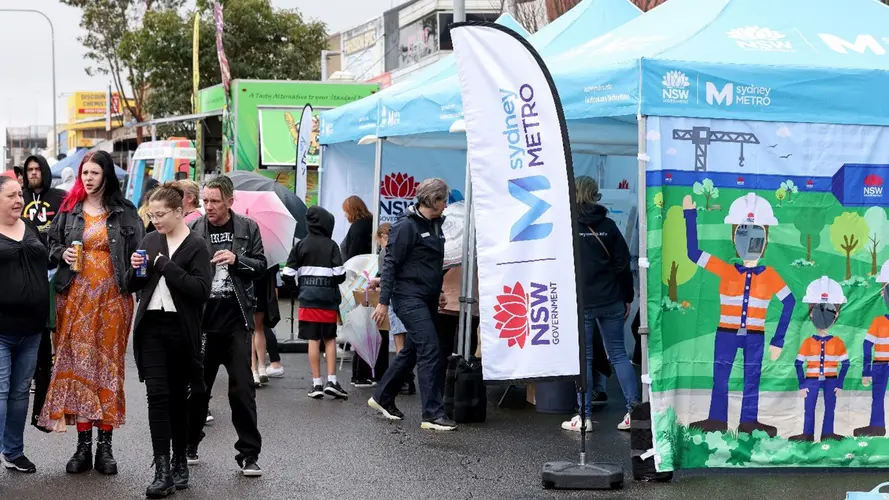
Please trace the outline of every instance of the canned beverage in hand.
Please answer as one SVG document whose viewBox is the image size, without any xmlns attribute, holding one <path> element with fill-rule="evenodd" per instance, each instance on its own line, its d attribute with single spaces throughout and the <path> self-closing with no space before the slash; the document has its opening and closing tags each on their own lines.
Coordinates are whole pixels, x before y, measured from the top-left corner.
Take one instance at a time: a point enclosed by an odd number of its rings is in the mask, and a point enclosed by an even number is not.
<svg viewBox="0 0 889 500">
<path fill-rule="evenodd" d="M 146 250 L 136 250 L 136 253 L 142 257 L 142 264 L 136 269 L 135 276 L 143 278 L 147 277 L 148 267 L 148 258 Z"/>
<path fill-rule="evenodd" d="M 70 269 L 75 272 L 82 272 L 83 248 L 83 243 L 79 241 L 75 241 L 70 245 L 75 252 L 75 256 L 70 266 Z"/>
</svg>

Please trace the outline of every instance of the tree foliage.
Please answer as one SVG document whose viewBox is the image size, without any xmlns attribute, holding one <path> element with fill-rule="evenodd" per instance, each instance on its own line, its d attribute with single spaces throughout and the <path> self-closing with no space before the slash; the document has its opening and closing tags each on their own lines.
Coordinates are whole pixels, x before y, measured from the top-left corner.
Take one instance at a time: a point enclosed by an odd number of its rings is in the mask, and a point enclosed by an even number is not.
<svg viewBox="0 0 889 500">
<path fill-rule="evenodd" d="M 82 14 L 80 26 L 87 33 L 77 39 L 85 47 L 87 64 L 85 70 L 88 76 L 105 75 L 110 77 L 117 92 L 122 96 L 132 97 L 132 101 L 121 99 L 122 103 L 136 121 L 142 121 L 144 113 L 144 105 L 148 90 L 147 77 L 150 72 L 150 67 L 144 66 L 140 60 L 135 60 L 120 50 L 121 42 L 129 35 L 139 30 L 146 16 L 161 11 L 178 9 L 183 5 L 185 0 L 61 0 L 63 4 L 80 9 Z M 137 130 L 139 140 L 141 140 L 141 130 Z"/>
<path fill-rule="evenodd" d="M 852 278 L 851 265 L 851 256 L 861 251 L 866 245 L 869 233 L 868 226 L 864 218 L 856 212 L 845 212 L 835 218 L 830 228 L 830 236 L 831 242 L 837 250 L 843 252 L 846 258 L 846 280 Z"/>
<path fill-rule="evenodd" d="M 705 200 L 705 210 L 710 210 L 710 201 L 719 197 L 719 189 L 716 187 L 711 179 L 705 179 L 701 182 L 695 182 L 693 186 L 693 192 L 697 195 L 704 196 Z"/>
<path fill-rule="evenodd" d="M 297 10 L 274 8 L 269 0 L 227 0 L 224 5 L 225 28 L 223 42 L 233 79 L 304 80 L 318 80 L 320 76 L 320 51 L 326 47 L 327 37 L 324 23 L 305 21 Z M 215 26 L 211 9 L 202 1 L 197 5 L 205 9 L 191 12 L 170 9 L 154 11 L 146 14 L 140 29 L 127 34 L 121 42 L 120 52 L 147 69 L 146 80 L 151 91 L 145 103 L 146 112 L 155 117 L 185 114 L 192 112 L 192 40 L 194 15 L 200 16 L 199 62 L 200 66 L 200 87 L 204 88 L 221 83 L 221 79 L 215 43 Z M 175 134 L 178 130 L 167 130 L 167 134 Z"/>
<path fill-rule="evenodd" d="M 671 301 L 678 302 L 678 286 L 687 282 L 693 277 L 697 270 L 697 265 L 688 259 L 685 221 L 682 206 L 673 206 L 667 212 L 662 231 L 662 282 L 668 286 L 668 294 Z"/>
<path fill-rule="evenodd" d="M 876 275 L 878 271 L 878 254 L 889 242 L 889 222 L 886 211 L 883 207 L 875 206 L 868 209 L 865 213 L 864 218 L 868 228 L 868 240 L 866 243 L 871 256 L 871 275 Z"/>
</svg>

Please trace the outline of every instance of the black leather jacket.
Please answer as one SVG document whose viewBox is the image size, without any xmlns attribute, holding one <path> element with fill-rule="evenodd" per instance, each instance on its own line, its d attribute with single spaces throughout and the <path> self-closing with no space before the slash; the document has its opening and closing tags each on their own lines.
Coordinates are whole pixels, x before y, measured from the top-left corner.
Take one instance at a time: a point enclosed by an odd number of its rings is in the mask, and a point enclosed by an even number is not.
<svg viewBox="0 0 889 500">
<path fill-rule="evenodd" d="M 232 251 L 237 257 L 236 265 L 230 267 L 230 273 L 238 302 L 248 330 L 252 331 L 254 327 L 254 321 L 253 314 L 255 310 L 256 300 L 254 281 L 263 277 L 268 269 L 258 225 L 253 220 L 232 212 L 234 240 Z M 195 233 L 209 243 L 209 223 L 206 215 L 192 222 L 189 226 Z M 213 253 L 211 248 L 210 253 L 212 259 Z"/>
<path fill-rule="evenodd" d="M 130 257 L 136 249 L 144 236 L 144 226 L 137 213 L 136 207 L 125 199 L 123 204 L 108 207 L 107 231 L 115 280 L 122 293 L 127 293 L 127 273 L 130 267 Z M 80 202 L 69 212 L 63 212 L 54 216 L 48 235 L 50 258 L 53 263 L 57 263 L 58 269 L 55 279 L 56 292 L 64 292 L 70 285 L 76 273 L 72 271 L 62 257 L 65 250 L 70 247 L 73 241 L 83 241 L 85 222 Z"/>
</svg>

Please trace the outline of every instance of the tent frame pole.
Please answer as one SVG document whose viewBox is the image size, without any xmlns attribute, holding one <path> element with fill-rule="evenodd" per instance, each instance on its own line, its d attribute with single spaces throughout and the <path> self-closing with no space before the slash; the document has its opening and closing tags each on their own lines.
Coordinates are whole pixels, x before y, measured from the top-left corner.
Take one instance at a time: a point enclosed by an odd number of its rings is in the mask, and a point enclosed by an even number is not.
<svg viewBox="0 0 889 500">
<path fill-rule="evenodd" d="M 637 189 L 638 236 L 638 247 L 639 312 L 640 318 L 639 331 L 641 344 L 642 382 L 642 401 L 645 403 L 649 402 L 650 388 L 649 362 L 649 337 L 648 300 L 648 269 L 649 265 L 647 257 L 647 193 L 646 178 L 649 159 L 647 152 L 647 116 L 639 115 L 638 120 L 638 185 Z"/>
<path fill-rule="evenodd" d="M 373 227 L 375 232 L 378 227 L 380 222 L 380 192 L 381 188 L 382 172 L 383 143 L 384 139 L 378 137 L 376 141 L 376 148 L 374 168 L 374 179 L 373 208 Z M 379 247 L 375 237 L 372 236 L 372 255 L 376 256 L 379 252 Z"/>
<path fill-rule="evenodd" d="M 458 340 L 457 347 L 457 354 L 462 355 L 464 359 L 469 359 L 471 355 L 471 344 L 472 334 L 471 330 L 473 305 L 476 300 L 473 296 L 474 290 L 475 261 L 474 248 L 475 243 L 474 224 L 474 211 L 472 207 L 472 186 L 468 150 L 465 171 L 464 228 L 462 242 L 461 273 L 461 287 L 459 301 Z"/>
</svg>

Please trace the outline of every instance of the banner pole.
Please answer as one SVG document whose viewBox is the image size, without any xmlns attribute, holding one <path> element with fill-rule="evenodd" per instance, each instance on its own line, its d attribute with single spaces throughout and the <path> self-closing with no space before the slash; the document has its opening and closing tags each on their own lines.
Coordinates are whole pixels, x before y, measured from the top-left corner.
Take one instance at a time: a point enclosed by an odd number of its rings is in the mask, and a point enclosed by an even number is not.
<svg viewBox="0 0 889 500">
<path fill-rule="evenodd" d="M 470 234 L 471 220 L 473 216 L 473 212 L 471 208 L 472 199 L 470 171 L 468 155 L 468 150 L 465 171 L 464 225 L 462 239 L 461 274 L 461 286 L 459 300 L 458 335 L 457 344 L 457 354 L 462 355 L 466 359 L 470 358 L 466 346 L 466 335 L 469 328 L 467 324 L 467 309 L 470 309 L 467 299 L 469 295 L 468 291 L 471 287 L 470 282 L 472 278 L 469 273 L 470 269 L 469 265 L 470 251 Z"/>
<path fill-rule="evenodd" d="M 649 328 L 648 317 L 648 301 L 647 278 L 649 264 L 647 258 L 647 211 L 646 176 L 648 160 L 646 135 L 647 123 L 647 116 L 640 115 L 638 119 L 638 181 L 637 190 L 638 206 L 637 210 L 639 231 L 638 236 L 639 247 L 638 252 L 639 298 L 640 306 L 639 310 L 640 320 L 639 331 L 641 344 L 642 382 L 642 399 L 643 403 L 649 402 L 650 383 L 648 343 Z"/>
<path fill-rule="evenodd" d="M 382 159 L 383 149 L 383 138 L 376 137 L 376 148 L 374 170 L 373 218 L 373 224 L 374 232 L 379 227 L 380 217 L 380 200 Z M 377 255 L 379 251 L 378 245 L 376 238 L 372 238 L 372 255 Z"/>
</svg>

